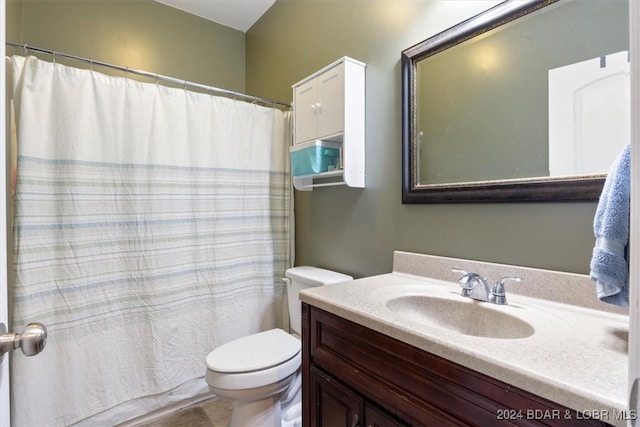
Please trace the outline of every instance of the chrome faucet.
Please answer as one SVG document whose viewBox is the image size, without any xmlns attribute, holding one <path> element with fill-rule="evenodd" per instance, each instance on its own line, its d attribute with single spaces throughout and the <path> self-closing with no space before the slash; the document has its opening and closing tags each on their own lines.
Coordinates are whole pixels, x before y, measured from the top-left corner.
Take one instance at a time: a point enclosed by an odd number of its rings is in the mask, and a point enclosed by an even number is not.
<svg viewBox="0 0 640 427">
<path fill-rule="evenodd" d="M 464 274 L 458 281 L 458 283 L 462 288 L 461 295 L 470 298 L 481 301 L 488 301 L 489 299 L 490 291 L 487 279 L 476 273 L 469 273 L 464 270 L 456 268 L 452 268 L 451 271 L 457 273 Z"/>
<path fill-rule="evenodd" d="M 476 273 L 469 273 L 464 270 L 453 267 L 450 271 L 464 275 L 457 281 L 462 288 L 461 295 L 467 297 L 477 300 L 505 306 L 507 303 L 504 286 L 505 282 L 510 280 L 520 282 L 521 277 L 510 276 L 504 277 L 497 281 L 491 289 L 490 288 L 487 279 Z"/>
</svg>

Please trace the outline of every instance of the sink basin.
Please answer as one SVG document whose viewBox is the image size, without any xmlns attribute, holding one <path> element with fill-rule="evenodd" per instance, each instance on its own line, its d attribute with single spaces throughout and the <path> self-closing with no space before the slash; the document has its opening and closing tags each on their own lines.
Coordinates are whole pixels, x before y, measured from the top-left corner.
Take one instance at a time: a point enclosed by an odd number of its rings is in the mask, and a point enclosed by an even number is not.
<svg viewBox="0 0 640 427">
<path fill-rule="evenodd" d="M 517 317 L 507 313 L 490 304 L 460 297 L 461 299 L 457 300 L 426 295 L 408 295 L 390 299 L 386 303 L 386 308 L 407 320 L 455 331 L 465 335 L 488 338 L 507 339 L 517 339 L 529 337 L 534 333 L 534 328 L 528 323 Z"/>
</svg>

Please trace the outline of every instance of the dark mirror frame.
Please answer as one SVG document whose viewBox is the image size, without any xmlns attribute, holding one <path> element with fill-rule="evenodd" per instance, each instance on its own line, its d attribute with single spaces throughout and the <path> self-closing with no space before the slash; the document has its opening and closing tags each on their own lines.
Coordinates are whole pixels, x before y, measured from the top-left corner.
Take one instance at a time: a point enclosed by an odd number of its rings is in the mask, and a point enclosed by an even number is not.
<svg viewBox="0 0 640 427">
<path fill-rule="evenodd" d="M 507 202 L 572 201 L 595 201 L 600 197 L 605 178 L 603 175 L 583 175 L 572 177 L 553 178 L 549 177 L 425 185 L 418 185 L 415 125 L 416 121 L 415 112 L 416 66 L 418 61 L 461 43 L 474 37 L 560 0 L 508 0 L 401 52 L 402 86 L 401 90 L 402 102 L 402 204 L 432 203 Z"/>
</svg>

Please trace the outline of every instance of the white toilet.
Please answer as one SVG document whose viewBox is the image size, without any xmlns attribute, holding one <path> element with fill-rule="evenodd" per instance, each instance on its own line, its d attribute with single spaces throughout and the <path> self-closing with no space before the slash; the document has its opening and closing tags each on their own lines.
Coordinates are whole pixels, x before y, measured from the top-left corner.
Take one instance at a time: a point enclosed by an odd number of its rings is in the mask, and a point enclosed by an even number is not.
<svg viewBox="0 0 640 427">
<path fill-rule="evenodd" d="M 301 304 L 299 300 L 299 291 L 306 288 L 340 283 L 352 280 L 350 276 L 316 267 L 302 266 L 288 269 L 285 274 L 289 285 L 287 289 L 291 331 L 299 336 L 291 335 L 281 329 L 274 329 L 254 334 L 231 341 L 213 350 L 206 358 L 207 371 L 206 380 L 210 388 L 216 396 L 234 400 L 231 422 L 231 427 L 259 426 L 263 427 L 300 426 L 301 378 L 300 370 L 302 356 L 299 335 L 301 331 Z"/>
</svg>

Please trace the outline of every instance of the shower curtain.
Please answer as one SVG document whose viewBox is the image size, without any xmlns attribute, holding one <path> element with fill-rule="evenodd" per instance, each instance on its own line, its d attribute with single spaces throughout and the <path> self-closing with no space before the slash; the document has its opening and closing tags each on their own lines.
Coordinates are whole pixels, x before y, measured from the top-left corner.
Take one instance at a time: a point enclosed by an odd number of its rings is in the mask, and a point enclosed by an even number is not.
<svg viewBox="0 0 640 427">
<path fill-rule="evenodd" d="M 18 162 L 14 225 L 15 283 L 13 299 L 13 324 L 19 327 L 33 320 L 46 324 L 50 333 L 44 352 L 32 359 L 19 356 L 12 358 L 13 420 L 16 426 L 71 425 L 122 403 L 168 391 L 204 375 L 206 353 L 231 339 L 277 326 L 284 270 L 289 266 L 290 179 L 288 161 L 289 113 L 243 102 L 103 74 L 19 56 L 11 58 L 18 139 Z"/>
</svg>

